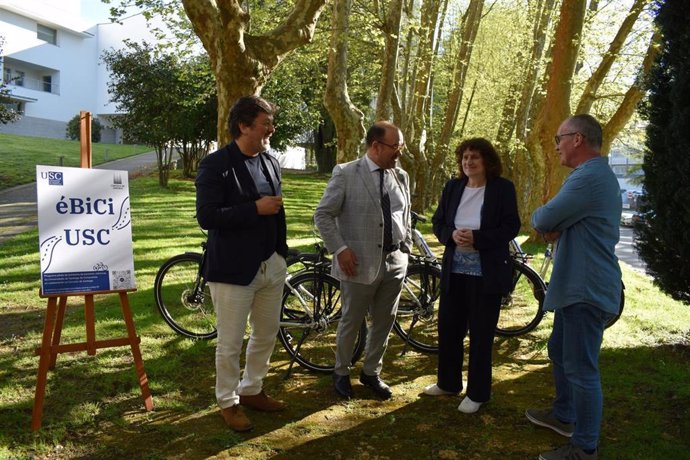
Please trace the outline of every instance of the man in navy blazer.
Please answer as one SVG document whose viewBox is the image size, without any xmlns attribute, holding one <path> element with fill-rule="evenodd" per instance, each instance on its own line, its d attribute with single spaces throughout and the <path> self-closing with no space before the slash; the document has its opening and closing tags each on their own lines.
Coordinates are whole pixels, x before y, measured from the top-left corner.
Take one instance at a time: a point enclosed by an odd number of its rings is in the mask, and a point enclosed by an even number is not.
<svg viewBox="0 0 690 460">
<path fill-rule="evenodd" d="M 239 98 L 230 111 L 228 126 L 234 141 L 208 156 L 200 163 L 196 181 L 197 199 L 197 219 L 201 227 L 208 230 L 208 251 L 203 269 L 210 289 L 217 320 L 218 337 L 216 351 L 216 398 L 226 424 L 235 431 L 248 431 L 253 427 L 239 405 L 262 411 L 275 411 L 284 409 L 284 404 L 266 395 L 262 388 L 263 380 L 267 372 L 279 325 L 282 292 L 286 274 L 286 220 L 282 202 L 280 166 L 277 160 L 267 153 L 273 131 L 274 106 L 256 95 Z M 244 373 L 240 380 L 240 355 L 248 318 L 252 330 L 247 347 Z"/>
</svg>

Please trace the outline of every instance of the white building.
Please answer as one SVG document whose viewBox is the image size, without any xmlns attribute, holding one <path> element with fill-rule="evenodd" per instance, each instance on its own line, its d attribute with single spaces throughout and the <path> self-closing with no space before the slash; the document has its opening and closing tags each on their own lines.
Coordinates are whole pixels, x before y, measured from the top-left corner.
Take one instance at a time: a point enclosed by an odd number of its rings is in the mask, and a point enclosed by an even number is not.
<svg viewBox="0 0 690 460">
<path fill-rule="evenodd" d="M 104 50 L 123 47 L 123 39 L 155 41 L 142 15 L 136 15 L 123 20 L 123 24 L 102 23 L 96 24 L 80 17 L 80 0 L 0 0 L 0 37 L 4 38 L 0 63 L 0 75 L 8 85 L 13 105 L 23 116 L 16 122 L 0 126 L 0 132 L 44 137 L 65 138 L 66 123 L 82 110 L 90 111 L 107 128 L 102 131 L 102 143 L 121 143 L 121 134 L 109 126 L 109 117 L 116 113 L 114 104 L 110 103 L 107 88 L 109 77 L 106 67 L 99 60 Z"/>
</svg>

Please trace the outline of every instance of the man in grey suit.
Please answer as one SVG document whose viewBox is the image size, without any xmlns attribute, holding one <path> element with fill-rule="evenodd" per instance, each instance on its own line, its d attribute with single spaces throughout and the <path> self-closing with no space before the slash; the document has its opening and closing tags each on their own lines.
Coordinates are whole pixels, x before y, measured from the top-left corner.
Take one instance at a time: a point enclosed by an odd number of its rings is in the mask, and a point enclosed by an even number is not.
<svg viewBox="0 0 690 460">
<path fill-rule="evenodd" d="M 349 375 L 355 339 L 366 314 L 370 312 L 371 324 L 368 333 L 366 354 L 359 380 L 383 399 L 390 399 L 392 391 L 379 377 L 389 334 L 394 323 L 412 241 L 411 237 L 409 177 L 405 171 L 395 166 L 404 146 L 402 134 L 398 127 L 387 121 L 376 122 L 368 131 L 366 138 L 367 152 L 362 158 L 348 163 L 336 165 L 323 196 L 315 212 L 314 220 L 329 252 L 335 254 L 331 273 L 341 281 L 342 308 L 343 314 L 338 326 L 336 341 L 336 364 L 333 377 L 336 393 L 348 399 L 353 395 Z"/>
</svg>

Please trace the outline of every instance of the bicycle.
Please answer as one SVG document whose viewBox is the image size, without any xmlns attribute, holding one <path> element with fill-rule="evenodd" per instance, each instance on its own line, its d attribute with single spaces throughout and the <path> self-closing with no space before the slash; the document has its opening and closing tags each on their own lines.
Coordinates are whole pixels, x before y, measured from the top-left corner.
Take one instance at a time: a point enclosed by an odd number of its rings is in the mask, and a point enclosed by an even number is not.
<svg viewBox="0 0 690 460">
<path fill-rule="evenodd" d="M 406 343 L 400 355 L 406 354 L 408 344 L 421 352 L 438 353 L 438 303 L 440 296 L 441 272 L 441 265 L 422 234 L 417 228 L 418 222 L 426 222 L 426 218 L 412 210 L 411 215 L 411 226 L 413 246 L 419 252 L 411 254 L 406 276 L 403 285 L 394 326 L 395 333 Z"/>
<path fill-rule="evenodd" d="M 502 298 L 499 319 L 496 329 L 497 336 L 513 337 L 525 334 L 536 328 L 543 318 L 545 313 L 542 308 L 548 285 L 545 279 L 553 259 L 553 247 L 551 243 L 547 244 L 543 260 L 539 271 L 535 270 L 528 264 L 532 256 L 524 252 L 517 240 L 511 240 L 510 249 L 513 266 L 513 286 L 512 291 Z M 605 328 L 610 328 L 620 317 L 624 307 L 624 286 L 622 286 L 619 313 L 607 323 Z"/>
<path fill-rule="evenodd" d="M 289 376 L 295 361 L 305 368 L 319 372 L 332 372 L 334 367 L 334 349 L 336 324 L 341 316 L 339 281 L 324 271 L 331 263 L 325 258 L 325 250 L 318 247 L 317 253 L 302 253 L 290 250 L 286 262 L 288 268 L 282 302 L 278 337 L 291 358 L 285 378 Z M 217 336 L 215 315 L 208 286 L 202 270 L 208 244 L 204 240 L 201 244 L 202 252 L 188 252 L 171 257 L 160 268 L 154 281 L 154 295 L 157 307 L 165 322 L 177 333 L 188 338 L 210 340 Z M 362 355 L 366 344 L 366 327 L 363 323 L 355 343 L 352 363 L 356 362 Z M 301 264 L 301 268 L 290 274 L 289 269 Z M 296 336 L 300 330 L 302 336 Z"/>
</svg>

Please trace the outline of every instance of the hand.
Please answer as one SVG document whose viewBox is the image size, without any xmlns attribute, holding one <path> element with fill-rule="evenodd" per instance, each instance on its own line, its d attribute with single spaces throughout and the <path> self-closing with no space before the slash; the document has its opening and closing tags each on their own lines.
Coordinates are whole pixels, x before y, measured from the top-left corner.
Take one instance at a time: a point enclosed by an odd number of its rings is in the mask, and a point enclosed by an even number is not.
<svg viewBox="0 0 690 460">
<path fill-rule="evenodd" d="M 555 242 L 559 237 L 560 237 L 561 233 L 560 231 L 553 231 L 551 232 L 546 232 L 542 234 L 542 236 L 546 242 L 551 243 Z"/>
<path fill-rule="evenodd" d="M 469 248 L 473 247 L 474 240 L 473 235 L 473 231 L 469 229 L 457 229 L 453 231 L 452 237 L 456 245 L 463 247 L 467 247 Z"/>
<path fill-rule="evenodd" d="M 264 196 L 255 201 L 258 215 L 273 215 L 277 214 L 282 206 L 283 201 L 281 196 Z"/>
<path fill-rule="evenodd" d="M 358 263 L 357 258 L 355 254 L 349 247 L 340 252 L 337 256 L 339 266 L 342 272 L 349 277 L 356 276 L 357 272 L 357 267 Z"/>
</svg>

